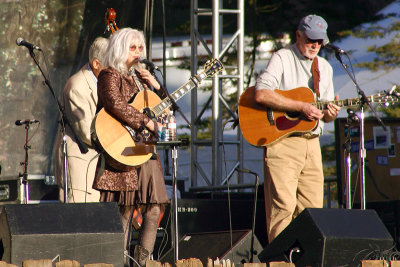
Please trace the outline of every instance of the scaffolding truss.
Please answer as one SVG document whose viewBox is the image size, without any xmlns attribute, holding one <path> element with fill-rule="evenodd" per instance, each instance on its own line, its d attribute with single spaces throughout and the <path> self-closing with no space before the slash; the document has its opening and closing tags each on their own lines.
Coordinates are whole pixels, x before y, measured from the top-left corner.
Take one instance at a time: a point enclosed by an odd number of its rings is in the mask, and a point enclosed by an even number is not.
<svg viewBox="0 0 400 267">
<path fill-rule="evenodd" d="M 191 191 L 204 191 L 204 183 L 209 189 L 216 188 L 219 190 L 228 183 L 238 185 L 243 184 L 243 175 L 236 172 L 237 182 L 230 181 L 231 177 L 235 174 L 236 169 L 243 167 L 243 138 L 238 128 L 235 129 L 236 133 L 236 140 L 224 140 L 224 133 L 226 122 L 223 122 L 223 110 L 227 111 L 232 122 L 237 121 L 237 114 L 228 104 L 224 92 L 226 92 L 223 87 L 227 80 L 234 81 L 230 83 L 236 85 L 237 100 L 243 91 L 244 83 L 244 0 L 237 0 L 237 9 L 223 9 L 223 0 L 213 0 L 211 8 L 198 7 L 198 0 L 191 0 L 191 76 L 195 75 L 198 70 L 198 65 L 199 59 L 198 52 L 199 46 L 203 46 L 208 53 L 208 57 L 219 59 L 224 65 L 225 71 L 212 77 L 212 90 L 208 100 L 202 110 L 198 111 L 198 90 L 196 87 L 191 93 L 191 140 L 190 147 L 191 157 L 190 161 L 191 165 Z M 198 139 L 198 123 L 204 115 L 211 104 L 212 105 L 211 126 L 211 140 L 202 140 Z M 203 16 L 211 18 L 212 24 L 212 45 L 211 50 L 208 46 L 207 42 L 199 32 L 199 16 Z M 204 168 L 209 168 L 209 165 L 203 166 L 198 157 L 198 149 L 205 146 L 211 146 L 211 174 Z M 224 34 L 223 20 L 224 16 L 236 16 L 237 20 L 237 30 L 232 34 Z M 225 168 L 225 158 L 223 154 L 225 145 L 236 146 L 236 158 L 233 165 Z M 237 59 L 229 67 L 222 59 L 227 54 L 230 49 L 236 49 Z"/>
</svg>

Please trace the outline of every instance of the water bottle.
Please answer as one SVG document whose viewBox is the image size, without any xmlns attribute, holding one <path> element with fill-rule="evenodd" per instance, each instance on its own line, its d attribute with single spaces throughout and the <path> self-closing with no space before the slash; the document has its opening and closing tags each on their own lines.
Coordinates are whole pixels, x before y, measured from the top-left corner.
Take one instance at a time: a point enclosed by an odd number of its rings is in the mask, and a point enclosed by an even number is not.
<svg viewBox="0 0 400 267">
<path fill-rule="evenodd" d="M 167 130 L 166 141 L 174 141 L 176 137 L 176 119 L 174 115 L 172 110 L 171 109 L 167 118 Z"/>
</svg>

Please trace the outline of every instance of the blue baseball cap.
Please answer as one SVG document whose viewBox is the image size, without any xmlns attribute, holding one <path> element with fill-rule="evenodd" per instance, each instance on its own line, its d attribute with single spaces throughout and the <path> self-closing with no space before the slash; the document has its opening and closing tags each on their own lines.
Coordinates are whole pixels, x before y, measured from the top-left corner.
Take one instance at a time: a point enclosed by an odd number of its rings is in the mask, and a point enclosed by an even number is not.
<svg viewBox="0 0 400 267">
<path fill-rule="evenodd" d="M 302 18 L 298 26 L 298 30 L 299 30 L 305 33 L 308 38 L 314 40 L 318 40 L 322 39 L 324 43 L 324 44 L 329 43 L 329 39 L 327 35 L 327 30 L 328 26 L 326 21 L 321 17 L 316 15 L 309 15 L 303 18 Z"/>
</svg>

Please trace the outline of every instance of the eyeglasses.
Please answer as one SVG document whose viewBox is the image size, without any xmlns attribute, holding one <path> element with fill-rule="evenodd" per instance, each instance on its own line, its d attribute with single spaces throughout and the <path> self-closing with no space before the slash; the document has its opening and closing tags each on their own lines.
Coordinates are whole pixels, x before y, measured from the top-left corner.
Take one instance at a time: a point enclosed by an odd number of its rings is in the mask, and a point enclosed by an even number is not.
<svg viewBox="0 0 400 267">
<path fill-rule="evenodd" d="M 132 51 L 139 50 L 137 51 L 142 52 L 144 47 L 142 46 L 131 45 L 130 47 L 130 51 Z"/>
<path fill-rule="evenodd" d="M 316 42 L 320 45 L 324 44 L 323 43 L 323 39 L 320 39 L 314 40 L 307 37 L 306 38 L 306 43 L 309 44 L 316 43 Z"/>
</svg>

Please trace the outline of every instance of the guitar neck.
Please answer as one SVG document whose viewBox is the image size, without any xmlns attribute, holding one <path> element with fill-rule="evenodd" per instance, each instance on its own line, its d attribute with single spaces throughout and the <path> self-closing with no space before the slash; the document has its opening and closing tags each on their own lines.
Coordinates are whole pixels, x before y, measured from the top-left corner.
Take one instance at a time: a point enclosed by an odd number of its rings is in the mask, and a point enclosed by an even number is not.
<svg viewBox="0 0 400 267">
<path fill-rule="evenodd" d="M 349 107 L 356 106 L 360 105 L 360 98 L 352 98 L 348 99 L 341 100 L 327 101 L 319 101 L 314 103 L 314 107 L 315 105 L 318 109 L 322 110 L 326 109 L 328 104 L 331 103 L 332 103 L 340 107 Z M 369 102 L 371 100 L 369 96 L 368 98 Z"/>
<path fill-rule="evenodd" d="M 171 99 L 176 102 L 178 100 L 193 89 L 193 88 L 198 86 L 202 80 L 206 78 L 207 76 L 206 72 L 204 71 L 190 78 L 188 82 L 170 94 Z M 167 108 L 171 107 L 173 103 L 169 97 L 165 97 L 159 104 L 155 106 L 151 109 L 155 115 L 157 117 L 161 115 Z"/>
<path fill-rule="evenodd" d="M 323 102 L 316 102 L 312 104 L 318 108 L 318 109 L 322 110 L 326 109 L 328 104 L 331 103 L 335 104 L 340 107 L 349 107 L 360 106 L 361 102 L 361 98 L 349 98 L 351 99 L 338 100 Z M 386 92 L 380 92 L 373 95 L 366 97 L 368 102 L 372 103 L 383 104 L 397 103 L 400 100 L 395 97 L 391 95 Z"/>
</svg>

